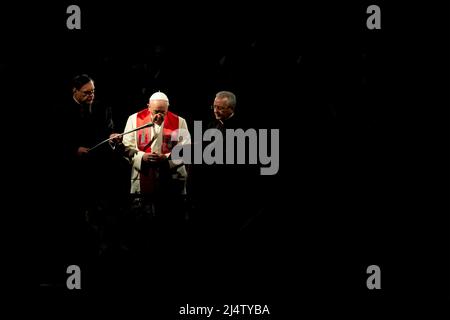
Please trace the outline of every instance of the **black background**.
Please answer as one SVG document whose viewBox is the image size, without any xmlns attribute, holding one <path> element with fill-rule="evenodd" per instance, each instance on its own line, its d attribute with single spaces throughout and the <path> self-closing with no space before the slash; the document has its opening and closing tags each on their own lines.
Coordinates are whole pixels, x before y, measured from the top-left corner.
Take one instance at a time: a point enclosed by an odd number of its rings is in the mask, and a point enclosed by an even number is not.
<svg viewBox="0 0 450 320">
<path fill-rule="evenodd" d="M 178 306 L 186 304 L 271 304 L 277 320 L 311 310 L 319 314 L 327 312 L 361 315 L 388 306 L 407 312 L 429 299 L 437 303 L 449 300 L 449 204 L 448 200 L 449 40 L 448 5 L 378 3 L 382 13 L 382 30 L 367 30 L 366 25 L 366 7 L 372 3 L 347 4 L 322 2 L 313 4 L 276 2 L 258 3 L 227 2 L 211 4 L 185 3 L 95 3 L 80 1 L 82 30 L 67 30 L 65 9 L 71 3 L 20 5 L 4 10 L 2 66 L 5 83 L 13 84 L 8 96 L 11 100 L 4 114 L 32 121 L 32 132 L 45 132 L 17 146 L 26 165 L 26 177 L 20 181 L 13 179 L 12 189 L 32 202 L 31 208 L 20 202 L 17 211 L 31 217 L 28 221 L 51 221 L 44 215 L 51 202 L 51 188 L 45 187 L 53 178 L 32 173 L 50 168 L 58 156 L 52 153 L 49 125 L 61 120 L 46 107 L 65 97 L 68 81 L 76 74 L 86 72 L 95 79 L 99 98 L 111 105 L 120 128 L 128 115 L 143 108 L 150 94 L 157 89 L 166 92 L 171 100 L 171 109 L 189 121 L 205 119 L 216 91 L 233 90 L 238 98 L 238 111 L 256 128 L 280 128 L 280 172 L 275 176 L 261 179 L 267 194 L 262 199 L 265 213 L 252 230 L 241 242 L 215 247 L 204 245 L 189 252 L 168 253 L 159 274 L 154 274 L 154 261 L 139 260 L 105 263 L 103 277 L 111 280 L 101 292 L 70 292 L 63 288 L 41 288 L 39 295 L 54 301 L 59 298 L 68 304 L 100 306 L 99 297 L 109 296 L 106 311 L 122 307 L 145 315 L 163 311 L 170 320 Z M 59 226 L 37 224 L 33 228 L 40 240 L 36 260 L 39 282 L 50 270 L 65 277 L 65 266 L 56 257 L 64 247 L 48 231 Z M 382 275 L 382 291 L 369 291 L 366 287 L 366 267 L 372 264 L 380 265 Z M 182 273 L 169 271 L 185 265 L 190 272 Z M 33 187 L 32 196 L 22 185 L 22 180 Z M 26 154 L 37 157 L 31 169 Z M 7 117 L 8 127 L 16 122 Z"/>
</svg>

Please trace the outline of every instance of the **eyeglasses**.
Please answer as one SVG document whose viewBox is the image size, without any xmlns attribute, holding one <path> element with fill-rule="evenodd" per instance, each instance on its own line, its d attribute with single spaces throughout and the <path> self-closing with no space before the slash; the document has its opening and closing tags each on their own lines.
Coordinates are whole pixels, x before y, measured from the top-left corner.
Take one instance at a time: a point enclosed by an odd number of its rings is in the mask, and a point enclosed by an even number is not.
<svg viewBox="0 0 450 320">
<path fill-rule="evenodd" d="M 227 107 L 212 105 L 211 108 L 211 110 L 217 109 L 219 111 L 223 111 L 229 108 Z"/>
<path fill-rule="evenodd" d="M 81 91 L 82 94 L 86 96 L 94 95 L 95 94 L 95 90 L 89 90 L 87 91 Z"/>
</svg>

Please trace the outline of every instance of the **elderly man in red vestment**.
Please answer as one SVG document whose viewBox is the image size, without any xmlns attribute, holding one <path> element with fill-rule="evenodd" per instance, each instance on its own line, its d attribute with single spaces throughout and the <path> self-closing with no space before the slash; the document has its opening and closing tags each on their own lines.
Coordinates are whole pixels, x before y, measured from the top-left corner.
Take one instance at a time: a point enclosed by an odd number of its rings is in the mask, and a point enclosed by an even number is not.
<svg viewBox="0 0 450 320">
<path fill-rule="evenodd" d="M 145 207 L 145 212 L 151 216 L 173 216 L 173 212 L 180 209 L 179 203 L 183 201 L 186 191 L 187 170 L 181 160 L 171 160 L 171 151 L 176 144 L 190 144 L 190 137 L 185 119 L 169 111 L 169 99 L 163 92 L 156 92 L 150 97 L 147 108 L 129 116 L 126 126 L 125 131 L 129 131 L 149 123 L 153 123 L 153 125 L 136 131 L 123 137 L 123 143 L 126 148 L 132 168 L 131 177 L 131 194 L 134 195 L 141 208 Z"/>
</svg>

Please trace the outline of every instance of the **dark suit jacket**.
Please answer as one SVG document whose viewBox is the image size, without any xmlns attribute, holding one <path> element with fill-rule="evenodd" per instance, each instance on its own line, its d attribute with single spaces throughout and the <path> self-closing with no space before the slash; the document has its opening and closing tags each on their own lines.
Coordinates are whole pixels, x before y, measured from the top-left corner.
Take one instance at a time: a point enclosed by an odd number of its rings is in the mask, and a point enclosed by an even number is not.
<svg viewBox="0 0 450 320">
<path fill-rule="evenodd" d="M 96 101 L 91 108 L 78 104 L 72 99 L 61 107 L 60 118 L 57 122 L 56 127 L 59 133 L 58 142 L 56 146 L 58 158 L 58 162 L 55 166 L 60 170 L 62 181 L 61 185 L 68 193 L 72 193 L 76 198 L 71 200 L 76 202 L 93 201 L 103 198 L 113 199 L 119 193 L 128 193 L 130 169 L 120 153 L 114 151 L 108 143 L 104 144 L 81 157 L 76 154 L 79 147 L 91 148 L 100 142 L 106 139 L 115 131 L 111 109 Z"/>
<path fill-rule="evenodd" d="M 193 180 L 193 194 L 194 202 L 198 210 L 199 218 L 204 230 L 211 230 L 213 234 L 219 231 L 217 235 L 227 236 L 237 232 L 243 227 L 250 217 L 254 215 L 258 209 L 258 203 L 256 202 L 257 190 L 258 169 L 256 165 L 241 164 L 218 164 L 208 165 L 204 164 L 202 165 L 194 165 L 192 178 Z M 237 114 L 222 123 L 214 119 L 208 124 L 207 128 L 215 128 L 222 131 L 225 139 L 225 130 L 242 128 L 245 131 L 247 129 Z M 226 158 L 226 142 L 224 138 L 224 163 Z M 236 154 L 236 144 L 235 146 L 235 156 Z M 248 152 L 248 146 L 245 151 Z"/>
</svg>

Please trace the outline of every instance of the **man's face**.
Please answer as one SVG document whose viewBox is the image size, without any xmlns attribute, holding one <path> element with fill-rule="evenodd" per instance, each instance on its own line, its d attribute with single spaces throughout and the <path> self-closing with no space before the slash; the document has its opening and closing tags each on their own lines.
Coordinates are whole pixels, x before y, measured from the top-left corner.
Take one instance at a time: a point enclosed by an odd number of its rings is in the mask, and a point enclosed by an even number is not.
<svg viewBox="0 0 450 320">
<path fill-rule="evenodd" d="M 216 97 L 214 101 L 213 107 L 215 118 L 218 120 L 225 120 L 229 117 L 230 117 L 233 112 L 232 108 L 228 106 L 228 99 L 224 98 L 218 98 Z"/>
<path fill-rule="evenodd" d="M 84 85 L 79 89 L 74 88 L 74 98 L 81 104 L 87 104 L 89 105 L 93 103 L 94 99 L 95 92 L 95 88 L 94 83 L 91 81 Z"/>
<path fill-rule="evenodd" d="M 158 124 L 159 126 L 164 120 L 164 118 L 167 113 L 168 109 L 168 105 L 167 101 L 161 100 L 151 100 L 148 105 L 149 109 L 151 112 L 153 116 L 152 121 Z"/>
</svg>

